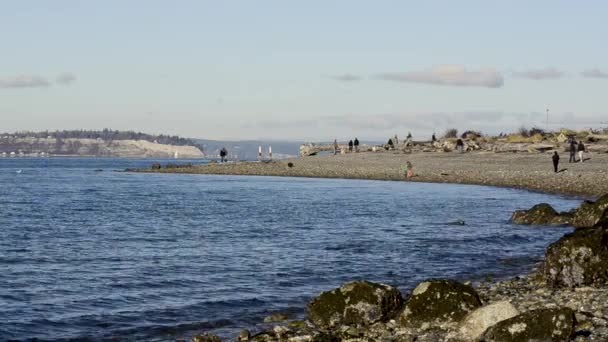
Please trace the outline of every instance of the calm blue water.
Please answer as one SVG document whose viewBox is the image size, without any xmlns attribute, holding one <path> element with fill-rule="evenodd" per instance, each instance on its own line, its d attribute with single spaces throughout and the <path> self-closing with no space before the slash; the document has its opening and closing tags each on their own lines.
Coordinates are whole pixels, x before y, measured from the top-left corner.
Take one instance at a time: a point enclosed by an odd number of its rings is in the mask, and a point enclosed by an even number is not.
<svg viewBox="0 0 608 342">
<path fill-rule="evenodd" d="M 406 291 L 425 277 L 481 278 L 488 273 L 505 277 L 523 273 L 539 260 L 546 246 L 570 229 L 517 226 L 507 223 L 512 210 L 547 201 L 563 211 L 578 205 L 579 200 L 518 190 L 475 186 L 351 180 L 191 175 L 117 173 L 111 170 L 152 165 L 153 159 L 1 158 L 0 169 L 0 340 L 39 338 L 45 340 L 172 340 L 209 330 L 230 338 L 241 328 L 259 329 L 264 316 L 277 310 L 290 312 L 296 317 L 303 316 L 306 303 L 313 295 L 355 278 L 390 283 Z M 461 218 L 467 225 L 451 224 Z"/>
</svg>

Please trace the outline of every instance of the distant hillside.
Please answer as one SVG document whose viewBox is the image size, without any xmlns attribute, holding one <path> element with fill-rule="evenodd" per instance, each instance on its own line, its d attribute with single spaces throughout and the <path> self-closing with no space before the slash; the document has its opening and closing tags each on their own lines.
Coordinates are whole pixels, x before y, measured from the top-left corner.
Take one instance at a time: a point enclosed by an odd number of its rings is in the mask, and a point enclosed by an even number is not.
<svg viewBox="0 0 608 342">
<path fill-rule="evenodd" d="M 278 159 L 282 158 L 297 157 L 299 153 L 300 142 L 276 141 L 246 140 L 248 141 L 223 141 L 199 139 L 193 139 L 200 148 L 201 146 L 207 158 L 213 158 L 218 155 L 221 148 L 225 147 L 228 151 L 231 159 L 246 160 L 253 160 L 257 159 L 259 146 L 262 146 L 264 158 L 267 157 L 269 146 L 272 146 L 273 158 Z"/>
<path fill-rule="evenodd" d="M 0 135 L 0 156 L 21 155 L 68 155 L 91 156 L 140 157 L 172 157 L 177 156 L 183 158 L 200 158 L 204 157 L 201 149 L 194 141 L 176 136 L 154 135 L 129 131 L 115 131 L 106 129 L 101 131 L 81 131 L 29 132 L 5 133 Z"/>
</svg>

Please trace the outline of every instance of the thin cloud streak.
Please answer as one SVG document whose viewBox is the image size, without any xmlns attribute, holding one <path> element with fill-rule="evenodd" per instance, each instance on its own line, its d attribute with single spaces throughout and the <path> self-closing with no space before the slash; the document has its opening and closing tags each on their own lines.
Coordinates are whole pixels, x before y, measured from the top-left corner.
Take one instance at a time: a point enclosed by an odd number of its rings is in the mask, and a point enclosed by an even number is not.
<svg viewBox="0 0 608 342">
<path fill-rule="evenodd" d="M 48 87 L 51 85 L 49 81 L 41 76 L 33 75 L 22 75 L 7 79 L 0 79 L 0 88 L 37 88 Z"/>
<path fill-rule="evenodd" d="M 504 86 L 504 79 L 501 73 L 493 68 L 484 68 L 477 70 L 469 70 L 461 65 L 440 65 L 426 70 L 405 72 L 390 72 L 377 74 L 375 78 L 381 80 L 400 82 L 408 82 L 447 86 L 470 87 L 479 87 L 498 88 Z"/>
<path fill-rule="evenodd" d="M 70 73 L 66 73 L 68 72 L 58 75 L 56 79 L 56 83 L 63 85 L 68 85 L 76 81 L 76 76 Z"/>
<path fill-rule="evenodd" d="M 603 72 L 598 68 L 593 68 L 591 69 L 587 69 L 581 72 L 581 75 L 586 78 L 608 78 L 608 73 Z"/>
<path fill-rule="evenodd" d="M 348 82 L 352 82 L 359 81 L 362 79 L 359 76 L 351 74 L 343 74 L 339 75 L 333 75 L 328 77 L 330 78 L 337 81 Z"/>
<path fill-rule="evenodd" d="M 543 80 L 558 79 L 564 76 L 563 72 L 553 67 L 545 67 L 547 68 L 531 69 L 520 71 L 514 71 L 513 74 L 514 77 L 535 80 Z"/>
</svg>

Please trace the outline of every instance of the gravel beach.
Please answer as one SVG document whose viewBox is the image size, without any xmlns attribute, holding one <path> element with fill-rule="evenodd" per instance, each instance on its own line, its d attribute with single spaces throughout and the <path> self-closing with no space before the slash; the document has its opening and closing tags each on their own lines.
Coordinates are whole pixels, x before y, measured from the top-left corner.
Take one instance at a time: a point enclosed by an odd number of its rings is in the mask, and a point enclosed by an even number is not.
<svg viewBox="0 0 608 342">
<path fill-rule="evenodd" d="M 554 174 L 550 153 L 506 153 L 478 152 L 458 153 L 454 152 L 406 153 L 398 151 L 380 151 L 343 154 L 312 156 L 266 162 L 244 162 L 214 163 L 189 167 L 136 170 L 143 172 L 157 172 L 244 175 L 306 177 L 368 179 L 489 185 L 519 188 L 545 192 L 596 197 L 608 192 L 608 154 L 587 154 L 585 158 L 590 158 L 582 163 L 568 163 L 568 153 L 561 153 L 560 172 Z M 413 164 L 414 177 L 406 180 L 404 170 L 407 160 Z"/>
</svg>

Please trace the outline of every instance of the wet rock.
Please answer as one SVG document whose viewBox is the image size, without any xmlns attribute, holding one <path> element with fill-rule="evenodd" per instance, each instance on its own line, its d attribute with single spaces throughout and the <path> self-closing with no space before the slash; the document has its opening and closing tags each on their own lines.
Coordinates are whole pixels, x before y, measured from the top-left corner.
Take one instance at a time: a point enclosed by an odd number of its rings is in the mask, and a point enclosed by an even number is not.
<svg viewBox="0 0 608 342">
<path fill-rule="evenodd" d="M 564 225 L 571 224 L 574 216 L 574 212 L 565 212 L 559 213 L 547 203 L 540 203 L 527 210 L 516 210 L 511 217 L 511 222 L 518 224 L 550 225 Z"/>
<path fill-rule="evenodd" d="M 162 169 L 160 168 L 162 167 L 161 164 L 157 163 L 153 163 L 155 164 L 152 164 L 151 169 L 156 170 Z"/>
<path fill-rule="evenodd" d="M 242 329 L 237 337 L 237 342 L 245 342 L 249 341 L 251 335 L 249 330 L 245 329 Z"/>
<path fill-rule="evenodd" d="M 264 322 L 266 323 L 275 322 L 280 322 L 285 321 L 289 319 L 289 315 L 286 313 L 280 312 L 276 312 L 264 318 Z"/>
<path fill-rule="evenodd" d="M 503 300 L 479 308 L 471 312 L 463 319 L 459 325 L 458 330 L 459 337 L 464 340 L 469 341 L 478 340 L 485 331 L 490 327 L 501 321 L 511 318 L 519 314 L 518 310 L 507 300 Z"/>
<path fill-rule="evenodd" d="M 401 324 L 405 326 L 419 326 L 426 325 L 433 326 L 445 322 L 453 322 L 461 320 L 468 313 L 481 306 L 481 302 L 477 293 L 471 286 L 465 285 L 455 281 L 439 279 L 425 281 L 417 285 L 413 291 L 411 296 L 407 301 L 404 309 L 400 317 Z"/>
<path fill-rule="evenodd" d="M 403 305 L 403 299 L 399 290 L 389 285 L 374 283 L 366 281 L 355 281 L 344 284 L 339 288 L 330 291 L 321 293 L 321 295 L 313 299 L 308 305 L 308 318 L 316 325 L 323 328 L 330 328 L 342 325 L 367 325 L 379 321 L 389 319 L 397 314 Z"/>
<path fill-rule="evenodd" d="M 532 310 L 506 320 L 502 321 L 491 327 L 484 334 L 486 342 L 505 342 L 536 341 L 569 341 L 574 332 L 574 328 L 575 320 L 573 311 L 568 308 L 555 308 L 553 309 L 544 309 Z"/>
<path fill-rule="evenodd" d="M 554 287 L 578 287 L 587 285 L 598 286 L 608 284 L 608 230 L 601 227 L 591 228 L 580 229 L 564 236 L 559 240 L 549 246 L 546 253 L 545 260 L 541 268 L 542 275 L 547 284 Z"/>
<path fill-rule="evenodd" d="M 213 334 L 210 334 L 207 333 L 203 334 L 197 335 L 193 337 L 192 342 L 221 342 L 221 339 L 217 336 Z"/>
<path fill-rule="evenodd" d="M 574 216 L 572 224 L 577 228 L 582 228 L 591 227 L 595 226 L 601 222 L 608 222 L 608 194 L 601 196 L 596 202 L 588 201 L 583 202 L 579 208 Z"/>
</svg>

